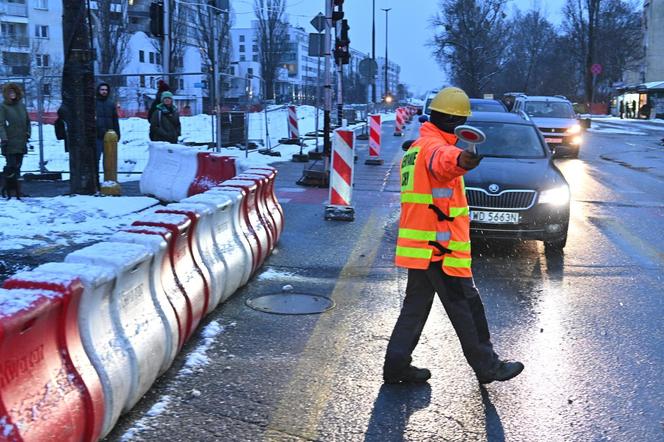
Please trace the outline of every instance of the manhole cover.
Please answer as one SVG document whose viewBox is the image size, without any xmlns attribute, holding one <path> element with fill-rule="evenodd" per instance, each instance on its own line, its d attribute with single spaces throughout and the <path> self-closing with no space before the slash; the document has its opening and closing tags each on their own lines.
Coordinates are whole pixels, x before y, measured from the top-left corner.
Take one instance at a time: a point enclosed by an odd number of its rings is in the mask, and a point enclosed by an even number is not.
<svg viewBox="0 0 664 442">
<path fill-rule="evenodd" d="M 247 300 L 246 304 L 253 309 L 264 312 L 269 313 L 291 315 L 318 314 L 327 311 L 335 306 L 334 301 L 324 296 L 298 293 L 280 293 L 278 294 L 270 294 L 258 296 Z"/>
</svg>

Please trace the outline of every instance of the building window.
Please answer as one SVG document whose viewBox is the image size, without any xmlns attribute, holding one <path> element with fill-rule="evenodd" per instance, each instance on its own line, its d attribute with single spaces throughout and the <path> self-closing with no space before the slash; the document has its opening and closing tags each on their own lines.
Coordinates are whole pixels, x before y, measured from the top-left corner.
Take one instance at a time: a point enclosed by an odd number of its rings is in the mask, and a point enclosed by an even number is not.
<svg viewBox="0 0 664 442">
<path fill-rule="evenodd" d="M 42 84 L 42 95 L 46 96 L 50 96 L 51 94 L 51 84 L 45 83 L 47 84 Z"/>
<path fill-rule="evenodd" d="M 155 62 L 155 53 L 153 52 L 149 52 L 149 63 L 154 64 Z"/>
<path fill-rule="evenodd" d="M 245 45 L 240 45 L 239 48 L 239 52 L 245 52 Z"/>
<path fill-rule="evenodd" d="M 252 51 L 255 53 L 258 52 L 258 47 L 255 43 L 252 47 Z"/>
<path fill-rule="evenodd" d="M 160 65 L 162 64 L 161 55 L 160 53 L 155 53 L 156 63 L 156 64 Z"/>
<path fill-rule="evenodd" d="M 252 59 L 252 61 L 257 62 L 258 62 L 258 56 L 257 54 L 253 54 Z"/>
<path fill-rule="evenodd" d="M 48 67 L 49 65 L 49 55 L 47 54 L 38 54 L 34 57 L 36 57 L 36 66 L 39 67 Z"/>
<path fill-rule="evenodd" d="M 49 38 L 49 27 L 46 25 L 36 25 L 35 28 L 35 37 L 38 38 Z"/>
<path fill-rule="evenodd" d="M 184 81 L 183 79 L 179 79 L 179 89 L 182 90 L 184 89 Z"/>
<path fill-rule="evenodd" d="M 48 8 L 48 0 L 35 0 L 34 3 L 34 8 L 37 9 L 42 9 L 47 10 Z"/>
<path fill-rule="evenodd" d="M 240 61 L 246 61 L 246 58 L 244 54 L 241 54 L 240 57 Z"/>
<path fill-rule="evenodd" d="M 146 87 L 145 76 L 141 75 L 140 77 L 139 75 L 139 86 L 141 87 Z"/>
<path fill-rule="evenodd" d="M 240 34 L 239 39 L 240 42 L 244 42 L 245 40 L 245 35 L 241 35 Z"/>
<path fill-rule="evenodd" d="M 230 75 L 234 76 L 235 74 L 235 67 L 233 66 L 232 65 L 229 69 L 229 71 Z"/>
<path fill-rule="evenodd" d="M 253 68 L 249 67 L 247 70 L 248 75 L 253 75 Z"/>
<path fill-rule="evenodd" d="M 144 63 L 145 61 L 145 52 L 143 50 L 139 50 L 139 62 Z"/>
<path fill-rule="evenodd" d="M 151 88 L 155 88 L 155 77 L 150 76 L 149 79 L 149 87 Z"/>
</svg>

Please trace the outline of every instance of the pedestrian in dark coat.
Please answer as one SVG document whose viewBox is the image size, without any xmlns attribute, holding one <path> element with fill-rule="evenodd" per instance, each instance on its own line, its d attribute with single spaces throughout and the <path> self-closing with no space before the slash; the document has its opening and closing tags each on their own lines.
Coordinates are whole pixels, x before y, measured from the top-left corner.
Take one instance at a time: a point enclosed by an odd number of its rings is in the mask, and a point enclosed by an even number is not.
<svg viewBox="0 0 664 442">
<path fill-rule="evenodd" d="M 147 115 L 148 121 L 150 121 L 153 113 L 156 111 L 157 107 L 161 102 L 161 97 L 164 92 L 171 91 L 169 86 L 164 80 L 159 80 L 157 83 L 157 93 L 155 99 L 152 103 L 149 110 Z"/>
<path fill-rule="evenodd" d="M 638 119 L 639 117 L 637 113 L 637 105 L 636 100 L 633 100 L 632 103 L 632 118 Z"/>
<path fill-rule="evenodd" d="M 0 144 L 2 156 L 5 156 L 7 166 L 13 168 L 19 177 L 24 155 L 27 153 L 27 143 L 31 133 L 31 125 L 26 107 L 22 102 L 23 92 L 20 86 L 15 83 L 7 83 L 3 88 L 3 96 L 4 100 L 0 105 Z"/>
<path fill-rule="evenodd" d="M 98 167 L 103 152 L 104 146 L 103 140 L 105 135 L 108 130 L 112 130 L 116 132 L 119 141 L 121 136 L 116 103 L 110 97 L 110 85 L 107 83 L 100 83 L 97 88 L 96 111 L 96 158 Z"/>
<path fill-rule="evenodd" d="M 153 141 L 165 141 L 171 143 L 176 144 L 181 133 L 181 128 L 178 111 L 173 104 L 173 94 L 167 91 L 162 93 L 161 102 L 157 107 L 150 120 L 150 139 Z"/>
<path fill-rule="evenodd" d="M 625 112 L 624 105 L 624 101 L 621 100 L 619 104 L 619 113 L 620 119 L 623 119 L 624 115 L 624 110 Z"/>
</svg>

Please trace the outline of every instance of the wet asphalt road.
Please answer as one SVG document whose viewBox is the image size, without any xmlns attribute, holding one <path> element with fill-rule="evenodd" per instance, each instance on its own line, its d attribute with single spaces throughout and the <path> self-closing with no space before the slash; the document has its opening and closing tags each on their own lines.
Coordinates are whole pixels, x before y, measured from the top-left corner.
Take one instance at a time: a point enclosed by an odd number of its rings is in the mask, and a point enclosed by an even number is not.
<svg viewBox="0 0 664 442">
<path fill-rule="evenodd" d="M 123 417 L 107 440 L 186 441 L 485 441 L 664 441 L 664 286 L 664 155 L 656 142 L 664 133 L 644 129 L 645 135 L 589 133 L 579 160 L 556 160 L 572 187 L 573 201 L 568 245 L 563 255 L 546 255 L 542 243 L 474 243 L 474 274 L 484 301 L 495 347 L 502 356 L 523 360 L 527 369 L 513 381 L 480 388 L 464 360 L 455 335 L 439 303 L 435 304 L 414 357 L 416 365 L 430 367 L 434 378 L 422 386 L 382 386 L 382 358 L 405 288 L 405 273 L 392 265 L 399 207 L 398 166 L 401 139 L 392 136 L 392 125 L 387 123 L 384 136 L 384 166 L 365 166 L 366 142 L 360 143 L 354 193 L 356 220 L 352 223 L 323 221 L 325 190 L 295 186 L 303 167 L 295 163 L 279 163 L 278 186 L 287 224 L 278 248 L 253 280 L 207 319 L 223 325 L 223 332 L 206 342 L 197 333 L 170 369 L 131 412 Z M 332 297 L 337 307 L 321 315 L 291 316 L 267 314 L 250 309 L 244 302 L 253 296 L 278 292 L 288 283 L 295 291 Z M 184 366 L 197 354 L 199 363 L 191 374 Z M 412 138 L 417 126 L 415 122 L 407 131 Z"/>
<path fill-rule="evenodd" d="M 503 441 L 664 441 L 664 323 L 664 235 L 664 188 L 662 148 L 654 143 L 663 135 L 653 130 L 641 136 L 589 133 L 579 160 L 556 160 L 573 189 L 572 220 L 565 255 L 547 255 L 540 243 L 474 243 L 474 273 L 485 304 L 495 346 L 501 355 L 522 360 L 527 366 L 522 375 L 512 381 L 480 388 L 463 358 L 456 337 L 440 305 L 436 303 L 415 354 L 415 364 L 431 368 L 434 378 L 423 386 L 383 386 L 381 380 L 381 365 L 386 343 L 399 310 L 406 274 L 392 266 L 398 209 L 398 165 L 401 139 L 391 137 L 392 125 L 386 127 L 383 166 L 364 166 L 365 143 L 360 144 L 354 194 L 356 219 L 353 223 L 323 221 L 324 190 L 294 186 L 303 166 L 292 163 L 281 164 L 278 186 L 288 222 L 278 250 L 266 263 L 263 272 L 209 317 L 225 328 L 207 349 L 208 362 L 191 375 L 182 369 L 188 355 L 200 350 L 201 338 L 195 338 L 165 376 L 134 410 L 122 419 L 108 440 L 116 440 L 275 441 Z M 278 292 L 288 283 L 298 292 L 330 296 L 337 306 L 323 315 L 284 316 L 261 313 L 248 308 L 244 302 L 252 296 Z M 658 155 L 649 168 L 629 167 L 647 155 Z"/>
</svg>

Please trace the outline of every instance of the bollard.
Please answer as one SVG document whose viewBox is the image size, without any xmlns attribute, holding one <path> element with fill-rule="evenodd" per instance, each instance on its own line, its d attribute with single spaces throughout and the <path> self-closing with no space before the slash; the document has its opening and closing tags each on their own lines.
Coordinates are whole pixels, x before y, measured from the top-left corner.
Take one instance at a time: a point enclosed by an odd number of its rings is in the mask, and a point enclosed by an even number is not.
<svg viewBox="0 0 664 442">
<path fill-rule="evenodd" d="M 333 149 L 332 156 L 332 164 L 330 174 L 330 182 L 329 201 L 325 211 L 325 220 L 333 220 L 354 221 L 354 209 L 351 204 L 353 179 L 354 157 L 354 132 L 350 130 L 337 129 L 334 133 Z"/>
<path fill-rule="evenodd" d="M 117 196 L 121 195 L 121 187 L 117 180 L 117 151 L 118 137 L 114 130 L 108 130 L 104 136 L 104 153 L 103 157 L 104 179 L 100 186 L 100 190 L 103 195 L 113 195 Z"/>
<path fill-rule="evenodd" d="M 370 115 L 369 120 L 370 131 L 369 140 L 369 157 L 364 163 L 368 165 L 381 165 L 385 162 L 380 157 L 381 131 L 381 117 L 379 113 L 374 115 Z"/>
</svg>

